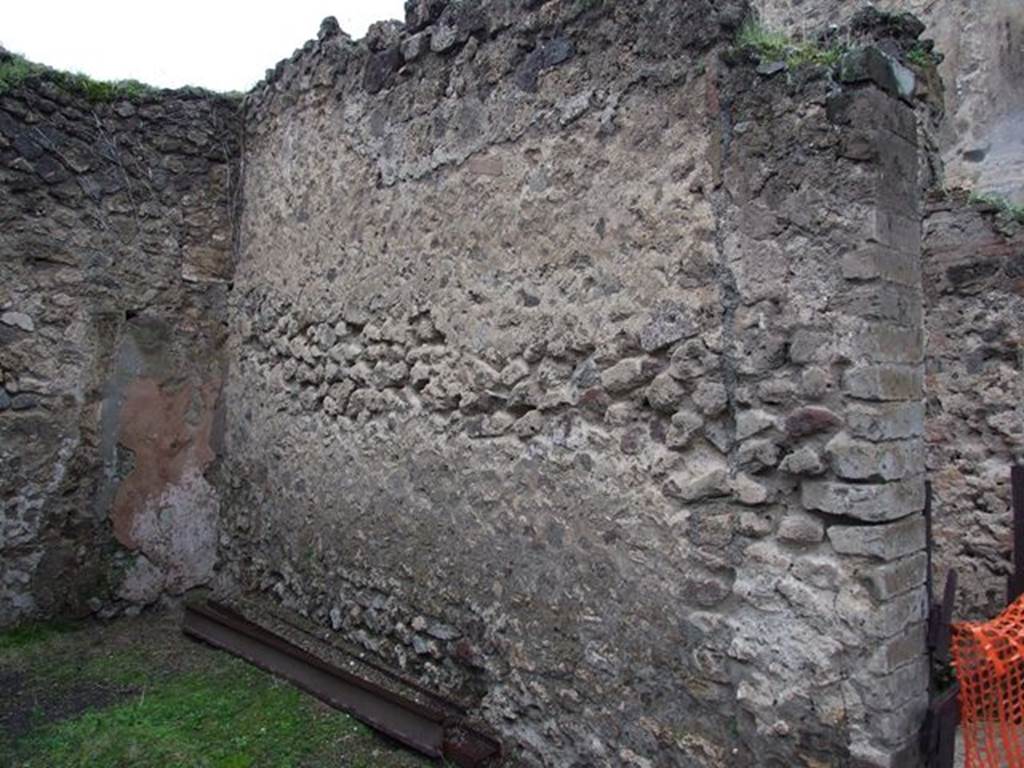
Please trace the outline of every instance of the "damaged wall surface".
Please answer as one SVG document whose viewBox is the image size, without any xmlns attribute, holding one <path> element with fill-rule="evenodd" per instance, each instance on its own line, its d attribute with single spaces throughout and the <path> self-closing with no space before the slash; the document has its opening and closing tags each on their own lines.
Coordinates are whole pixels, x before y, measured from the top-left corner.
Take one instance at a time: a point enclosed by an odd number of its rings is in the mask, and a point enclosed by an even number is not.
<svg viewBox="0 0 1024 768">
<path fill-rule="evenodd" d="M 339 644 L 460 700 L 506 743 L 514 766 L 913 766 L 926 695 L 924 477 L 934 480 L 939 566 L 963 572 L 962 615 L 988 615 L 999 605 L 1007 539 L 1005 468 L 1021 448 L 1022 235 L 1018 226 L 952 198 L 922 205 L 933 166 L 912 100 L 878 61 L 852 53 L 840 66 L 763 67 L 731 45 L 750 8 L 740 2 L 408 1 L 406 23 L 382 22 L 356 43 L 328 19 L 317 37 L 269 73 L 244 102 L 185 90 L 96 103 L 45 76 L 0 93 L 0 625 L 28 616 L 116 612 L 209 583 L 283 615 L 297 614 Z M 888 41 L 904 57 L 915 40 Z"/>
<path fill-rule="evenodd" d="M 231 315 L 222 551 L 225 581 L 318 623 L 336 638 L 468 702 L 526 765 L 907 765 L 913 758 L 927 684 L 924 650 L 923 422 L 918 155 L 914 110 L 869 82 L 840 92 L 827 77 L 763 79 L 747 64 L 721 70 L 715 44 L 731 38 L 743 8 L 722 3 L 545 4 L 528 12 L 504 3 L 442 5 L 412 2 L 406 25 L 379 25 L 357 45 L 329 24 L 247 100 L 244 199 Z"/>
<path fill-rule="evenodd" d="M 797 34 L 813 35 L 831 24 L 844 25 L 854 13 L 869 4 L 883 11 L 915 13 L 927 26 L 926 37 L 936 40 L 936 51 L 944 58 L 938 67 L 944 84 L 943 102 L 947 115 L 939 136 L 946 167 L 946 182 L 951 186 L 972 188 L 1005 196 L 1024 204 L 1024 6 L 1017 0 L 883 0 L 870 4 L 859 0 L 759 0 L 754 4 L 766 24 Z"/>
<path fill-rule="evenodd" d="M 0 94 L 0 438 L 0 626 L 30 615 L 67 615 L 114 607 L 123 600 L 144 605 L 165 591 L 180 592 L 209 579 L 214 562 L 217 495 L 205 476 L 215 458 L 215 419 L 221 386 L 226 283 L 231 267 L 230 181 L 239 138 L 238 101 L 196 92 L 167 92 L 101 103 L 46 77 L 31 79 Z"/>
<path fill-rule="evenodd" d="M 1009 477 L 1011 464 L 1024 459 L 1024 226 L 981 206 L 968 204 L 963 195 L 933 200 L 925 221 L 924 279 L 926 302 L 928 415 L 927 420 L 928 464 L 935 494 L 937 561 L 940 573 L 956 567 L 960 580 L 958 614 L 968 618 L 994 617 L 1005 604 L 1012 545 Z"/>
</svg>

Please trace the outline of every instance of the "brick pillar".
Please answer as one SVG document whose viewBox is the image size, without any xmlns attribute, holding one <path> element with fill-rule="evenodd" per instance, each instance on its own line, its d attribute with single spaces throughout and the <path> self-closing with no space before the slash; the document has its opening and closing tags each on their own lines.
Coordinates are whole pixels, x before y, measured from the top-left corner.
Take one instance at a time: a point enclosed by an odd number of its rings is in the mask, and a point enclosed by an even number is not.
<svg viewBox="0 0 1024 768">
<path fill-rule="evenodd" d="M 864 616 L 865 648 L 851 679 L 865 705 L 865 720 L 852 733 L 853 754 L 865 765 L 910 766 L 915 756 L 917 732 L 927 700 L 928 670 L 924 642 L 926 612 L 923 510 L 925 486 L 923 371 L 923 324 L 921 278 L 921 204 L 917 173 L 919 167 L 916 120 L 911 106 L 871 85 L 832 99 L 830 118 L 846 132 L 845 148 L 868 148 L 876 194 L 873 209 L 863 222 L 862 242 L 842 255 L 841 267 L 845 290 L 838 322 L 844 428 L 825 445 L 831 471 L 828 479 L 803 481 L 801 494 L 804 507 L 834 518 L 826 533 L 837 555 L 848 558 L 870 593 L 870 613 Z"/>
<path fill-rule="evenodd" d="M 735 581 L 739 604 L 729 620 L 734 639 L 727 653 L 742 663 L 736 679 L 738 708 L 752 717 L 743 738 L 761 753 L 800 764 L 912 767 L 917 761 L 917 734 L 927 700 L 926 617 L 924 532 L 923 365 L 918 150 L 913 107 L 870 82 L 838 92 L 824 79 L 794 87 L 792 78 L 756 78 L 744 70 L 734 72 L 721 98 L 725 119 L 719 209 L 724 269 L 736 288 L 728 292 L 737 425 L 745 423 L 753 412 L 779 415 L 781 458 L 770 470 L 753 465 L 758 482 L 772 488 L 783 515 L 773 535 L 747 547 Z M 756 440 L 742 440 L 731 458 L 736 471 L 749 473 Z M 765 348 L 785 350 L 762 364 Z"/>
</svg>

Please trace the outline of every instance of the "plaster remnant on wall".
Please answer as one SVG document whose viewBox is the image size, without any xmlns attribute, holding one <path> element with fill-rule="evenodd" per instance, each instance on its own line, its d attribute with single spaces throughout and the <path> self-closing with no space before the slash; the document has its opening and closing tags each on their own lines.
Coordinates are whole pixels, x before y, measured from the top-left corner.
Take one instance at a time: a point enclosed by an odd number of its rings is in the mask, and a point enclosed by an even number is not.
<svg viewBox="0 0 1024 768">
<path fill-rule="evenodd" d="M 130 606 L 135 588 L 127 585 L 118 598 L 119 578 L 135 560 L 111 534 L 111 505 L 137 454 L 118 443 L 116 418 L 121 394 L 139 377 L 182 391 L 200 391 L 205 423 L 201 449 L 187 465 L 172 470 L 180 491 L 166 498 L 176 506 L 175 518 L 209 525 L 216 508 L 210 489 L 194 474 L 211 466 L 211 424 L 222 373 L 219 351 L 223 333 L 224 281 L 230 273 L 233 170 L 239 145 L 238 102 L 192 90 L 156 92 L 131 100 L 94 103 L 45 76 L 31 77 L 0 94 L 0 394 L 0 572 L 0 626 L 37 616 L 110 614 Z M 195 551 L 161 522 L 150 550 L 170 591 L 184 590 L 197 579 L 209 576 L 210 555 Z M 184 409 L 164 411 L 165 420 L 147 426 L 187 441 L 197 428 Z M 137 444 L 155 501 L 163 492 L 153 465 L 180 455 L 181 445 L 158 457 Z M 157 396 L 130 405 L 139 424 L 150 417 L 139 412 L 161 402 Z M 132 522 L 123 514 L 118 529 L 126 542 L 151 534 L 131 531 Z M 120 503 L 127 510 L 127 488 Z"/>
</svg>

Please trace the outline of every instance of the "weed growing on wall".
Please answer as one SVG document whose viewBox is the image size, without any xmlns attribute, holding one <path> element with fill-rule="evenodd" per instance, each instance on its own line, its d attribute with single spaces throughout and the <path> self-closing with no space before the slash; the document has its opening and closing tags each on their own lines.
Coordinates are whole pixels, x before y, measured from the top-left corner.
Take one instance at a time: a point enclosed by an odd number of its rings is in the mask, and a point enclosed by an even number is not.
<svg viewBox="0 0 1024 768">
<path fill-rule="evenodd" d="M 939 58 L 926 46 L 919 43 L 912 48 L 907 52 L 905 57 L 908 62 L 922 68 L 927 68 L 932 66 L 936 66 L 939 62 Z"/>
<path fill-rule="evenodd" d="M 1006 217 L 1019 224 L 1024 225 L 1024 205 L 1019 204 L 1015 204 L 1003 197 L 995 194 L 972 192 L 968 201 L 972 204 L 984 206 L 996 209 L 997 213 Z"/>
<path fill-rule="evenodd" d="M 106 81 L 95 80 L 83 74 L 66 72 L 35 63 L 15 54 L 6 54 L 0 60 L 0 94 L 6 93 L 32 78 L 49 80 L 67 91 L 80 94 L 93 103 L 108 102 L 121 99 L 137 99 L 156 90 L 152 87 L 134 80 Z"/>
<path fill-rule="evenodd" d="M 844 45 L 836 44 L 825 46 L 812 41 L 794 41 L 785 34 L 771 29 L 753 19 L 748 19 L 740 29 L 736 42 L 736 49 L 757 55 L 763 61 L 783 61 L 791 68 L 807 65 L 826 66 L 835 66 L 846 49 Z"/>
</svg>

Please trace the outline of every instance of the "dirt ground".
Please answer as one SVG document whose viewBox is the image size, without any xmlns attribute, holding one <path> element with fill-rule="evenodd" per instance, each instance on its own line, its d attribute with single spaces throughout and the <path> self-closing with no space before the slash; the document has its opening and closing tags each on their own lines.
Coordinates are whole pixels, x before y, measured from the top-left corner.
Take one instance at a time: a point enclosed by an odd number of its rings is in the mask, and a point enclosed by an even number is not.
<svg viewBox="0 0 1024 768">
<path fill-rule="evenodd" d="M 233 657 L 185 637 L 179 629 L 180 616 L 168 613 L 100 623 L 93 622 L 71 625 L 35 625 L 0 634 L 0 765 L 22 768 L 404 768 L 434 765 L 319 701 Z"/>
</svg>

